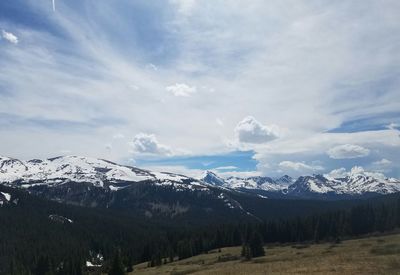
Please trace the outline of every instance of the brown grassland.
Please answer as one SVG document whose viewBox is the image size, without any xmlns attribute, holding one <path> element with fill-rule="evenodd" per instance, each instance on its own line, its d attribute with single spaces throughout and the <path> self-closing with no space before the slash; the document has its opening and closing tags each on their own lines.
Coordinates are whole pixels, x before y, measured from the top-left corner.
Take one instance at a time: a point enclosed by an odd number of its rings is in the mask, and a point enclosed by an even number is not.
<svg viewBox="0 0 400 275">
<path fill-rule="evenodd" d="M 318 244 L 276 245 L 270 245 L 265 247 L 266 256 L 246 261 L 240 258 L 241 247 L 234 247 L 222 248 L 220 252 L 213 250 L 208 253 L 156 267 L 147 267 L 147 263 L 137 264 L 132 274 L 169 274 L 173 275 L 194 274 L 305 274 L 400 274 L 400 234 L 389 235 L 351 240 L 347 240 L 337 244 L 326 243 Z"/>
</svg>

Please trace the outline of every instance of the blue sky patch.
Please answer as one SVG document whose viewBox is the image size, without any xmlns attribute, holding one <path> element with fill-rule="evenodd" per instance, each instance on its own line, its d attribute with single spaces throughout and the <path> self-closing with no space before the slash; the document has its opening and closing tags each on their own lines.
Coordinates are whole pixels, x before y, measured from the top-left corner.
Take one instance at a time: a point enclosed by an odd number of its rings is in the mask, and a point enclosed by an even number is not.
<svg viewBox="0 0 400 275">
<path fill-rule="evenodd" d="M 254 151 L 235 151 L 225 154 L 219 155 L 199 156 L 177 157 L 166 158 L 156 159 L 140 159 L 136 160 L 136 165 L 140 167 L 141 166 L 183 166 L 189 169 L 200 169 L 204 170 L 215 169 L 221 167 L 225 167 L 232 166 L 237 167 L 236 171 L 252 171 L 256 170 L 257 161 L 253 159 Z"/>
</svg>

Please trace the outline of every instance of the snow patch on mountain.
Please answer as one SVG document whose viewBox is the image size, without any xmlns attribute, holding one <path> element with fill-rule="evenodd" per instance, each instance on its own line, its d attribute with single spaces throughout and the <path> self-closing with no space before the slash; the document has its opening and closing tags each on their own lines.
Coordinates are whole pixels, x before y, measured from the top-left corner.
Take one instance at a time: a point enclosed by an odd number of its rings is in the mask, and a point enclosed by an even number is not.
<svg viewBox="0 0 400 275">
<path fill-rule="evenodd" d="M 258 176 L 244 178 L 238 177 L 231 177 L 223 178 L 219 176 L 215 173 L 208 170 L 202 180 L 210 184 L 227 188 L 236 189 L 248 189 L 270 191 L 280 191 L 287 188 L 293 181 L 293 179 L 286 175 L 280 178 L 274 178 Z"/>
<path fill-rule="evenodd" d="M 12 185 L 17 185 L 23 188 L 27 188 L 42 185 L 55 186 L 70 182 L 89 183 L 95 187 L 108 188 L 113 191 L 117 191 L 127 186 L 121 186 L 117 183 L 131 182 L 141 182 L 150 181 L 155 184 L 164 185 L 182 184 L 187 185 L 191 181 L 199 184 L 201 183 L 186 176 L 163 172 L 152 172 L 145 170 L 127 166 L 119 165 L 109 161 L 93 158 L 74 156 L 65 156 L 43 160 L 38 160 L 22 161 L 10 158 L 0 157 L 0 183 Z M 204 184 L 203 188 L 206 188 L 206 184 Z"/>
<path fill-rule="evenodd" d="M 349 171 L 343 168 L 334 170 L 328 174 L 324 175 L 302 176 L 295 180 L 286 175 L 280 178 L 260 177 L 250 177 L 246 178 L 234 177 L 223 178 L 212 172 L 208 172 L 203 179 L 203 181 L 219 186 L 230 189 L 241 190 L 250 190 L 264 194 L 260 191 L 272 192 L 283 195 L 306 196 L 309 194 L 317 194 L 322 195 L 326 194 L 343 195 L 361 195 L 370 193 L 381 194 L 387 194 L 400 192 L 400 180 L 393 178 L 387 178 L 383 173 L 369 172 L 360 167 L 355 166 Z"/>
<path fill-rule="evenodd" d="M 341 195 L 360 195 L 368 193 L 385 194 L 400 192 L 400 180 L 386 177 L 381 173 L 367 172 L 362 167 L 355 167 L 348 172 L 343 169 L 337 169 L 326 175 L 317 175 L 304 177 L 300 177 L 294 184 L 289 187 L 289 193 L 293 192 L 297 193 L 306 192 L 325 194 L 329 193 Z"/>
<path fill-rule="evenodd" d="M 11 195 L 9 193 L 1 192 L 0 192 L 3 196 L 5 199 L 6 200 L 9 202 L 11 199 Z"/>
</svg>

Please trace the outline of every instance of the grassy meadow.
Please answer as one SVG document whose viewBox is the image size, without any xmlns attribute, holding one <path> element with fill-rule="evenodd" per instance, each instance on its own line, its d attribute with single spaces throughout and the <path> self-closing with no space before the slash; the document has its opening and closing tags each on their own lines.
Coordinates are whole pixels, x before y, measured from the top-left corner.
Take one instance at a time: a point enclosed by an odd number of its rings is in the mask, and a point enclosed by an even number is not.
<svg viewBox="0 0 400 275">
<path fill-rule="evenodd" d="M 147 267 L 147 263 L 137 264 L 131 274 L 169 274 L 173 275 L 194 274 L 296 274 L 400 274 L 400 234 L 391 235 L 351 240 L 347 240 L 337 244 L 328 243 L 318 244 L 274 245 L 265 246 L 266 255 L 246 262 L 240 257 L 241 247 L 233 247 L 223 248 L 219 251 L 214 249 L 208 253 L 156 267 Z"/>
</svg>

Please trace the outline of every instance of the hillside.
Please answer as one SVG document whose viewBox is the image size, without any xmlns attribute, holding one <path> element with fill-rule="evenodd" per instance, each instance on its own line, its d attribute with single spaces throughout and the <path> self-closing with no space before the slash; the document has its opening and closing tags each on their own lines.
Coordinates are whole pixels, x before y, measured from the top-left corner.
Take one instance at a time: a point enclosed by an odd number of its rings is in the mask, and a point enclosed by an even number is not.
<svg viewBox="0 0 400 275">
<path fill-rule="evenodd" d="M 400 234 L 386 236 L 370 237 L 361 239 L 349 240 L 336 244 L 329 243 L 319 244 L 279 245 L 265 246 L 266 256 L 255 258 L 250 261 L 243 261 L 240 257 L 241 247 L 222 248 L 220 252 L 213 250 L 208 253 L 177 261 L 158 267 L 147 267 L 147 262 L 135 266 L 135 270 L 131 274 L 244 274 L 400 274 Z"/>
</svg>

